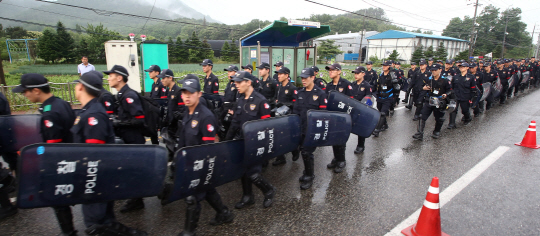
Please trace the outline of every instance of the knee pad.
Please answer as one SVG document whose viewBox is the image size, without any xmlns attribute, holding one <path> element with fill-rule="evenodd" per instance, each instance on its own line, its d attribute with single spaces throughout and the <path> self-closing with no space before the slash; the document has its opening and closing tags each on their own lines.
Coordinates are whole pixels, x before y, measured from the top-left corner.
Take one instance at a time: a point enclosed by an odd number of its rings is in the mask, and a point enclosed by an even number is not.
<svg viewBox="0 0 540 236">
<path fill-rule="evenodd" d="M 252 180 L 251 181 L 255 182 L 259 179 L 260 179 L 261 176 L 260 173 L 256 173 L 248 177 Z"/>
<path fill-rule="evenodd" d="M 187 196 L 189 197 L 185 198 L 185 201 L 189 207 L 190 206 L 196 205 L 197 201 L 196 197 L 192 195 L 193 196 Z"/>
<path fill-rule="evenodd" d="M 380 112 L 381 117 L 387 116 L 386 112 Z"/>
</svg>

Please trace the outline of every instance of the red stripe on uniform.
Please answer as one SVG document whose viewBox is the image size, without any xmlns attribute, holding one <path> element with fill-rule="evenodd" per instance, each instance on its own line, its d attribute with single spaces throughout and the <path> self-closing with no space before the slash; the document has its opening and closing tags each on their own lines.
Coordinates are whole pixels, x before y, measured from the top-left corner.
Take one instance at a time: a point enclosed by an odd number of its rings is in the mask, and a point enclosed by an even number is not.
<svg viewBox="0 0 540 236">
<path fill-rule="evenodd" d="M 215 137 L 202 137 L 202 141 L 214 141 L 215 139 Z"/>
<path fill-rule="evenodd" d="M 162 96 L 159 98 L 163 99 L 168 97 L 167 96 Z"/>
<path fill-rule="evenodd" d="M 139 115 L 141 116 L 135 116 L 136 119 L 143 119 L 146 117 L 143 115 Z"/>
<path fill-rule="evenodd" d="M 294 99 L 291 101 L 295 102 L 297 100 Z"/>
<path fill-rule="evenodd" d="M 112 111 L 106 111 L 107 114 L 112 114 L 114 112 Z"/>
<path fill-rule="evenodd" d="M 327 106 L 325 105 L 320 105 L 319 108 L 327 108 Z"/>
<path fill-rule="evenodd" d="M 349 97 L 352 98 L 354 98 L 354 96 Z"/>
<path fill-rule="evenodd" d="M 179 105 L 185 105 L 185 103 L 183 102 L 179 103 L 177 104 Z"/>
<path fill-rule="evenodd" d="M 105 141 L 96 139 L 86 139 L 86 143 L 102 144 L 105 144 Z"/>
<path fill-rule="evenodd" d="M 326 90 L 326 88 L 322 88 L 322 90 Z"/>
<path fill-rule="evenodd" d="M 261 116 L 261 119 L 265 119 L 270 117 L 270 115 L 264 115 L 266 116 Z"/>
<path fill-rule="evenodd" d="M 214 91 L 213 93 L 218 93 L 218 91 Z"/>
<path fill-rule="evenodd" d="M 47 140 L 46 143 L 58 143 L 62 142 L 62 139 L 55 139 L 51 140 Z"/>
<path fill-rule="evenodd" d="M 475 88 L 475 86 L 474 86 L 470 88 Z"/>
</svg>

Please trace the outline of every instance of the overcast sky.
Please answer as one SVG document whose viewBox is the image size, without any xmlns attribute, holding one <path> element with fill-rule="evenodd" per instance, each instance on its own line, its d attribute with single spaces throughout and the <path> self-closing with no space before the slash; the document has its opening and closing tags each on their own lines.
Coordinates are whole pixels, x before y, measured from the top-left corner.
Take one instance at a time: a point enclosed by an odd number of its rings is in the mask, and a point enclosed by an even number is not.
<svg viewBox="0 0 540 236">
<path fill-rule="evenodd" d="M 385 9 L 387 16 L 393 21 L 407 25 L 437 30 L 433 32 L 440 35 L 452 17 L 474 16 L 474 0 L 420 0 L 313 0 L 313 1 L 352 11 L 372 7 L 380 7 Z M 235 0 L 204 0 L 200 1 L 192 0 L 181 0 L 186 4 L 200 12 L 226 24 L 240 24 L 249 22 L 253 19 L 270 20 L 276 20 L 283 16 L 287 18 L 297 18 L 308 17 L 312 14 L 342 14 L 343 12 L 301 0 L 283 0 L 261 1 Z M 532 32 L 535 23 L 540 23 L 538 16 L 540 12 L 540 0 L 479 0 L 479 13 L 485 6 L 492 4 L 501 9 L 506 9 L 513 3 L 512 7 L 519 7 L 523 10 L 522 19 L 528 26 L 527 31 Z M 157 4 L 175 2 L 180 0 L 156 0 Z M 155 0 L 146 0 L 152 3 Z M 408 12 L 416 14 L 411 16 Z M 536 32 L 540 31 L 538 26 Z M 534 36 L 536 42 L 537 34 Z"/>
</svg>

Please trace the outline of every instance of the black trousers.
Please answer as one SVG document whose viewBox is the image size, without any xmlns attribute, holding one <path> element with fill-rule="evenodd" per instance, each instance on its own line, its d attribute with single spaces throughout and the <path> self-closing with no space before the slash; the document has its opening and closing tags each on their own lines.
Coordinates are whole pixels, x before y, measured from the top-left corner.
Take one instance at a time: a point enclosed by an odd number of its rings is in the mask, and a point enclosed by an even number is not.
<svg viewBox="0 0 540 236">
<path fill-rule="evenodd" d="M 459 108 L 461 107 L 461 111 L 464 116 L 466 120 L 470 120 L 471 118 L 470 109 L 470 105 L 469 101 L 457 101 L 455 110 L 452 112 L 455 114 L 457 114 Z M 501 94 L 502 97 L 505 94 Z"/>
<path fill-rule="evenodd" d="M 87 228 L 97 224 L 101 225 L 111 223 L 116 221 L 114 213 L 114 201 L 110 201 L 108 202 L 88 204 L 82 204 L 82 211 L 84 219 L 84 223 Z"/>
<path fill-rule="evenodd" d="M 121 138 L 122 138 L 126 145 L 127 144 L 145 144 L 146 142 L 145 138 L 142 134 L 140 130 L 142 127 L 138 129 L 139 128 L 126 127 L 123 127 L 115 129 L 115 133 Z"/>
<path fill-rule="evenodd" d="M 381 113 L 385 113 L 386 117 L 387 115 L 388 117 L 390 108 L 393 106 L 394 102 L 394 97 L 390 97 L 385 99 L 379 98 L 377 98 L 377 108 Z"/>
<path fill-rule="evenodd" d="M 430 116 L 433 113 L 434 116 L 436 121 L 442 120 L 445 114 L 445 110 L 442 108 L 437 108 L 433 106 L 430 106 L 429 103 L 424 103 L 423 108 L 422 106 L 422 111 L 421 116 L 422 114 L 422 120 L 426 121 Z"/>
</svg>

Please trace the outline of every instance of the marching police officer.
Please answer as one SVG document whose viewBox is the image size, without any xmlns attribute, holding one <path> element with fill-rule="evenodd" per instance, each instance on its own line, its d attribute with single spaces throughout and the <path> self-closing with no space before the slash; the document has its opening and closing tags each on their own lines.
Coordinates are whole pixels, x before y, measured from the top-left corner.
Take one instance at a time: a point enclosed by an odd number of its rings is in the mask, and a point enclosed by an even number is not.
<svg viewBox="0 0 540 236">
<path fill-rule="evenodd" d="M 389 61 L 385 61 L 381 64 L 383 67 L 383 72 L 379 76 L 379 77 L 374 83 L 374 92 L 376 92 L 377 108 L 381 114 L 381 118 L 378 125 L 373 132 L 374 137 L 378 137 L 380 131 L 388 130 L 388 126 L 386 117 L 389 116 L 390 107 L 394 105 L 394 90 L 399 86 L 398 81 L 398 77 L 395 72 L 390 69 L 391 64 Z"/>
<path fill-rule="evenodd" d="M 428 58 L 428 62 L 427 69 L 429 72 L 431 67 L 432 67 L 434 60 L 433 58 Z"/>
<path fill-rule="evenodd" d="M 360 66 L 351 71 L 354 73 L 354 77 L 356 81 L 352 83 L 352 94 L 356 100 L 361 101 L 365 98 L 371 99 L 372 93 L 372 88 L 370 84 L 365 80 L 366 69 Z M 356 148 L 354 152 L 356 154 L 362 153 L 365 149 L 365 138 L 358 136 L 358 143 Z"/>
<path fill-rule="evenodd" d="M 232 115 L 228 112 L 233 110 L 235 105 L 238 94 L 234 81 L 232 81 L 232 77 L 239 71 L 238 67 L 234 65 L 230 65 L 230 66 L 224 69 L 224 71 L 227 71 L 229 80 L 225 89 L 224 93 L 223 106 L 223 110 L 219 117 L 218 122 L 220 124 L 220 128 L 218 132 L 218 136 L 219 136 L 221 140 L 225 139 L 225 136 L 229 127 Z"/>
<path fill-rule="evenodd" d="M 248 72 L 251 77 L 250 78 L 254 83 L 253 82 L 253 86 L 255 90 L 255 91 L 260 92 L 260 83 L 259 79 L 255 76 L 253 74 L 253 66 L 248 64 L 249 65 L 243 66 L 240 67 L 243 69 L 244 69 L 244 71 Z"/>
<path fill-rule="evenodd" d="M 394 103 L 391 108 L 391 114 L 393 115 L 395 106 L 399 105 L 399 99 L 400 93 L 402 89 L 404 83 L 403 78 L 405 77 L 404 75 L 404 71 L 400 69 L 401 63 L 398 61 L 394 62 L 392 62 L 393 66 L 393 71 L 395 75 L 397 75 L 398 84 L 400 85 L 398 90 L 397 86 L 394 90 Z"/>
<path fill-rule="evenodd" d="M 307 129 L 307 110 L 319 110 L 326 109 L 327 104 L 326 93 L 315 84 L 315 71 L 311 68 L 304 68 L 300 76 L 302 79 L 303 88 L 298 91 L 297 99 L 294 104 L 293 114 L 297 114 L 301 117 L 302 123 L 302 137 L 305 138 L 305 133 Z M 304 164 L 304 173 L 300 179 L 300 188 L 303 190 L 311 188 L 315 177 L 314 172 L 314 157 L 313 153 L 316 149 L 316 147 L 303 147 L 302 145 L 301 150 L 302 157 Z"/>
<path fill-rule="evenodd" d="M 75 120 L 75 116 L 71 107 L 67 102 L 52 95 L 47 79 L 43 75 L 37 74 L 24 74 L 21 78 L 21 84 L 14 88 L 11 92 L 18 93 L 22 93 L 29 100 L 34 103 L 42 103 L 38 111 L 42 114 L 40 125 L 40 132 L 44 142 L 49 143 L 73 143 L 73 136 L 70 130 L 73 125 Z M 77 233 L 73 225 L 73 218 L 70 206 L 59 206 L 54 208 L 63 235 L 76 235 Z"/>
<path fill-rule="evenodd" d="M 17 159 L 18 157 L 16 152 L 5 152 L 0 154 L 6 163 L 7 162 L 10 170 L 3 168 L 3 165 L 0 161 L 0 220 L 13 215 L 17 213 L 17 209 L 11 202 L 9 198 L 9 193 L 15 191 L 15 179 L 10 172 L 17 170 Z M 0 115 L 10 115 L 11 113 L 10 107 L 8 102 L 6 98 L 2 92 L 0 92 Z"/>
<path fill-rule="evenodd" d="M 327 95 L 332 91 L 336 91 L 352 98 L 353 96 L 351 83 L 347 80 L 340 77 L 342 69 L 341 64 L 335 63 L 330 66 L 326 66 L 325 69 L 329 71 L 329 75 L 332 80 L 327 85 L 326 90 Z M 346 165 L 345 153 L 346 149 L 346 145 L 335 145 L 337 146 L 332 146 L 333 150 L 334 157 L 331 162 L 326 167 L 330 169 L 333 169 L 334 173 L 342 173 Z"/>
<path fill-rule="evenodd" d="M 372 85 L 373 85 L 374 81 L 378 78 L 378 75 L 376 70 L 372 69 L 373 63 L 372 61 L 368 61 L 366 64 L 366 72 L 364 80 Z"/>
<path fill-rule="evenodd" d="M 452 91 L 451 85 L 450 81 L 446 79 L 441 76 L 442 66 L 439 64 L 434 64 L 430 69 L 432 74 L 424 84 L 423 90 L 427 91 L 427 96 L 423 97 L 426 101 L 423 104 L 422 112 L 422 116 L 419 121 L 418 128 L 418 132 L 412 138 L 419 140 L 423 140 L 423 135 L 426 122 L 430 115 L 433 113 L 436 121 L 435 128 L 433 132 L 432 137 L 436 139 L 440 137 L 440 132 L 444 122 L 445 118 L 444 118 L 446 106 L 446 102 L 445 101 Z"/>
<path fill-rule="evenodd" d="M 412 80 L 411 84 L 409 86 L 412 88 L 414 105 L 416 106 L 416 109 L 415 114 L 413 120 L 416 121 L 420 119 L 421 112 L 422 108 L 423 99 L 425 95 L 426 91 L 423 90 L 424 84 L 424 82 L 428 80 L 428 79 L 431 75 L 431 72 L 427 69 L 428 67 L 425 60 L 421 60 L 419 63 L 420 67 L 420 71 L 417 72 Z"/>
<path fill-rule="evenodd" d="M 509 80 L 511 77 L 511 71 L 507 68 L 505 67 L 504 62 L 503 60 L 499 60 L 497 63 L 497 68 L 496 70 L 499 76 L 500 80 L 501 83 L 503 87 L 500 96 L 499 94 L 499 99 L 500 105 L 501 105 L 505 104 L 507 97 L 507 92 L 509 88 Z"/>
<path fill-rule="evenodd" d="M 74 143 L 79 143 L 110 144 L 115 142 L 115 136 L 111 120 L 106 112 L 104 107 L 100 104 L 98 98 L 102 88 L 102 78 L 94 73 L 86 73 L 79 78 L 81 79 L 73 81 L 78 83 L 75 87 L 75 96 L 77 100 L 81 102 L 82 108 L 77 115 L 75 122 L 71 130 L 73 134 Z M 84 232 L 89 235 L 116 234 L 127 235 L 148 235 L 145 232 L 130 228 L 116 221 L 114 213 L 114 201 L 89 204 L 82 204 L 82 210 L 84 218 L 84 223 L 87 228 Z"/>
<path fill-rule="evenodd" d="M 260 83 L 260 88 L 261 86 L 260 92 L 267 100 L 272 109 L 275 107 L 275 100 L 274 98 L 277 90 L 278 84 L 277 80 L 273 79 L 275 78 L 270 77 L 270 71 L 271 67 L 268 63 L 262 62 L 257 68 L 259 69 Z"/>
<path fill-rule="evenodd" d="M 187 110 L 183 114 L 181 129 L 178 136 L 178 147 L 180 148 L 210 143 L 215 143 L 216 128 L 217 122 L 212 112 L 205 106 L 200 104 L 202 94 L 198 77 L 189 73 L 183 81 L 183 85 L 180 91 Z M 232 222 L 234 219 L 234 215 L 223 203 L 220 195 L 214 187 L 211 190 L 187 197 L 185 200 L 187 204 L 185 225 L 184 230 L 180 235 L 195 235 L 195 230 L 198 223 L 201 210 L 201 201 L 205 199 L 216 212 L 215 218 L 210 221 L 210 225 L 219 225 Z"/>
<path fill-rule="evenodd" d="M 315 76 L 314 84 L 322 90 L 325 91 L 326 89 L 326 81 L 323 79 L 319 77 L 317 77 L 319 74 L 319 68 L 316 66 L 312 66 L 311 69 L 313 69 L 315 73 L 316 78 Z"/>
<path fill-rule="evenodd" d="M 284 66 L 284 63 L 280 61 L 279 61 L 274 64 L 275 70 L 275 71 L 279 71 L 281 68 L 282 67 Z M 278 81 L 278 74 L 275 73 L 273 76 L 273 79 L 276 81 Z"/>
<path fill-rule="evenodd" d="M 499 77 L 497 71 L 492 69 L 492 67 L 491 63 L 487 62 L 484 65 L 484 83 L 489 82 L 493 85 L 494 84 L 496 83 L 497 79 L 499 79 Z M 490 93 L 486 99 L 486 105 L 485 110 L 490 110 L 493 105 L 493 101 L 494 99 L 493 94 L 491 91 Z"/>
<path fill-rule="evenodd" d="M 167 129 L 162 129 L 162 132 L 166 131 L 169 137 L 170 137 L 169 144 L 172 145 L 175 143 L 176 135 L 178 128 L 178 121 L 182 119 L 184 111 L 185 105 L 183 101 L 182 102 L 180 87 L 176 84 L 173 71 L 169 69 L 165 69 L 156 77 L 160 78 L 164 87 L 168 88 L 167 92 L 168 104 L 167 113 L 163 125 Z M 170 152 L 171 156 L 176 150 L 176 146 L 175 148 L 171 148 Z"/>
<path fill-rule="evenodd" d="M 513 77 L 516 72 L 515 68 L 512 64 L 513 61 L 508 59 L 505 59 L 504 62 L 504 67 L 508 72 L 508 80 L 509 80 Z M 517 82 L 518 81 L 514 81 L 514 83 L 511 88 L 509 83 L 508 86 L 508 87 L 505 94 L 504 94 L 507 98 L 511 98 L 514 87 Z"/>
<path fill-rule="evenodd" d="M 219 82 L 218 77 L 213 74 L 212 71 L 213 67 L 213 63 L 212 60 L 208 59 L 204 59 L 202 63 L 200 63 L 206 76 L 204 79 L 204 85 L 203 92 L 206 94 L 211 94 L 209 95 L 218 94 L 219 92 Z"/>
<path fill-rule="evenodd" d="M 452 67 L 452 63 L 453 63 L 451 59 L 447 59 L 445 63 L 444 67 L 441 73 L 441 76 L 447 79 L 451 76 L 453 77 L 456 73 Z"/>
<path fill-rule="evenodd" d="M 161 72 L 160 66 L 156 65 L 151 65 L 148 70 L 147 68 L 144 72 L 149 72 L 149 77 L 155 82 L 152 85 L 150 93 L 150 97 L 153 98 L 167 98 L 167 87 L 162 84 L 161 80 L 158 76 Z"/>
<path fill-rule="evenodd" d="M 102 86 L 101 91 L 101 92 L 98 98 L 99 103 L 103 105 L 109 117 L 112 117 L 117 113 L 116 108 L 116 101 L 114 95 L 104 88 Z M 103 80 L 103 73 L 99 71 L 91 71 L 86 73 L 91 73 L 99 77 Z M 156 143 L 153 144 L 158 144 L 157 137 L 156 138 Z"/>
<path fill-rule="evenodd" d="M 401 88 L 406 91 L 405 99 L 401 101 L 404 103 L 409 103 L 409 99 L 410 93 L 412 89 L 411 84 L 413 79 L 415 75 L 419 70 L 419 69 L 416 62 L 411 62 L 411 69 L 409 69 L 407 75 L 407 79 L 404 84 L 404 88 Z M 412 105 L 407 105 L 406 108 L 411 109 L 412 109 Z"/>
<path fill-rule="evenodd" d="M 473 63 L 470 64 L 469 72 L 475 77 L 476 85 L 480 92 L 478 95 L 479 97 L 482 93 L 483 89 L 482 85 L 484 82 L 484 73 L 479 70 L 477 64 L 473 62 Z M 473 107 L 473 111 L 474 117 L 478 117 L 480 114 L 484 112 L 484 101 L 481 101 L 477 103 L 475 107 Z M 475 103 L 474 99 L 472 102 Z"/>
<path fill-rule="evenodd" d="M 472 102 L 476 99 L 477 93 L 476 86 L 476 82 L 474 76 L 468 73 L 469 65 L 467 62 L 463 62 L 459 67 L 460 73 L 455 76 L 451 82 L 453 93 L 456 99 L 456 107 L 454 111 L 450 113 L 450 117 L 449 124 L 447 128 L 450 129 L 456 128 L 455 122 L 458 110 L 461 106 L 461 109 L 463 116 L 464 125 L 468 125 L 472 120 L 470 112 L 470 106 Z"/>
<path fill-rule="evenodd" d="M 243 124 L 248 121 L 260 119 L 265 119 L 270 117 L 270 107 L 266 100 L 266 98 L 259 93 L 255 92 L 252 86 L 252 82 L 247 72 L 242 71 L 235 74 L 232 79 L 235 83 L 239 93 L 241 94 L 237 100 L 236 106 L 232 112 L 233 114 L 232 122 L 225 140 L 241 139 L 243 135 L 241 129 Z M 250 205 L 254 204 L 254 196 L 252 190 L 252 183 L 263 192 L 264 197 L 263 206 L 266 208 L 271 206 L 273 202 L 273 198 L 275 194 L 275 189 L 261 174 L 262 164 L 250 166 L 241 179 L 243 194 L 242 199 L 235 206 L 235 208 L 240 209 Z"/>
<path fill-rule="evenodd" d="M 276 100 L 276 107 L 278 108 L 282 106 L 287 106 L 292 112 L 293 106 L 293 102 L 296 102 L 297 88 L 293 83 L 289 81 L 289 77 L 290 71 L 287 67 L 281 67 L 281 69 L 275 72 L 278 76 L 279 82 L 275 96 Z M 286 163 L 285 154 L 280 156 L 276 157 L 276 160 L 271 164 L 275 166 L 282 165 Z M 295 161 L 299 158 L 299 151 L 293 151 L 293 155 L 292 160 Z"/>
<path fill-rule="evenodd" d="M 121 138 L 126 144 L 145 144 L 145 137 L 143 136 L 141 128 L 144 127 L 144 118 L 145 118 L 141 101 L 137 92 L 130 88 L 127 84 L 129 73 L 123 66 L 115 65 L 110 69 L 112 70 L 102 72 L 108 75 L 108 79 L 109 85 L 117 90 L 116 100 L 118 104 L 118 113 L 117 117 L 113 119 L 113 126 L 115 129 L 115 134 Z M 122 213 L 144 208 L 144 203 L 142 198 L 127 200 L 125 205 L 120 210 Z"/>
</svg>

